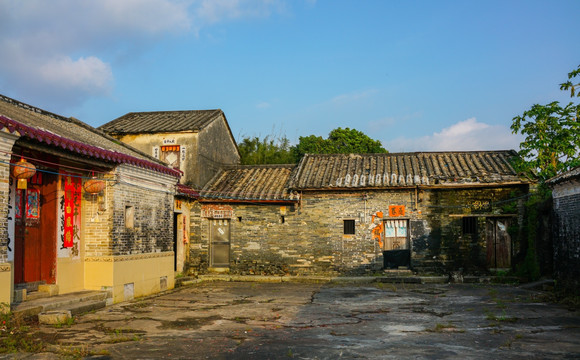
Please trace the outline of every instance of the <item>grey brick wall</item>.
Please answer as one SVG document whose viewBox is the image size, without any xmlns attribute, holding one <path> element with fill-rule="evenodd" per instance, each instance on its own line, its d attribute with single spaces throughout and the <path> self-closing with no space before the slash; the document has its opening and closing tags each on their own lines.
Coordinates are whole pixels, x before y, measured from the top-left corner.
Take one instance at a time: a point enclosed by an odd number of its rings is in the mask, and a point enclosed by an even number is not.
<svg viewBox="0 0 580 360">
<path fill-rule="evenodd" d="M 556 185 L 553 192 L 554 198 L 553 244 L 554 250 L 554 269 L 555 275 L 562 287 L 567 290 L 576 294 L 580 294 L 580 181 L 573 181 Z"/>
</svg>

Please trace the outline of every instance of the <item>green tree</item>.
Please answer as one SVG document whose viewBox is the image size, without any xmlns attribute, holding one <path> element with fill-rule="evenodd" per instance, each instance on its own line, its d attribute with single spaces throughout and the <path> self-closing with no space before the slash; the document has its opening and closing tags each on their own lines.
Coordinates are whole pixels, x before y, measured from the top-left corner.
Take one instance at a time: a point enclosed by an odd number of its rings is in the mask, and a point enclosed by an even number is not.
<svg viewBox="0 0 580 360">
<path fill-rule="evenodd" d="M 299 138 L 299 142 L 292 150 L 296 161 L 299 161 L 306 153 L 323 154 L 327 154 L 340 153 L 344 154 L 351 153 L 387 153 L 388 151 L 382 147 L 380 141 L 372 139 L 362 132 L 355 129 L 351 129 L 347 128 L 343 129 L 340 127 L 331 131 L 327 139 L 313 135 Z"/>
<path fill-rule="evenodd" d="M 535 104 L 521 115 L 514 117 L 511 125 L 512 133 L 519 133 L 526 136 L 524 141 L 520 143 L 520 152 L 521 160 L 517 165 L 520 170 L 536 172 L 542 181 L 574 167 L 580 165 L 580 124 L 579 120 L 580 110 L 580 105 L 572 102 L 565 106 L 561 106 L 558 100 L 545 105 Z M 573 84 L 572 79 L 580 74 L 580 65 L 578 69 L 568 74 L 569 80 L 561 85 L 561 90 L 570 90 L 573 98 L 575 94 L 575 88 L 579 84 Z"/>
<path fill-rule="evenodd" d="M 580 77 L 580 66 L 579 64 L 578 69 L 574 70 L 568 74 L 568 81 L 564 82 L 565 83 L 560 84 L 560 89 L 563 90 L 570 90 L 571 94 L 571 98 L 575 96 L 580 97 L 580 92 L 579 90 L 576 94 L 576 88 L 580 86 L 580 82 L 579 82 L 575 84 L 573 83 L 573 79 L 578 76 Z"/>
<path fill-rule="evenodd" d="M 241 164 L 246 165 L 271 164 L 287 164 L 294 163 L 294 159 L 291 150 L 290 141 L 284 136 L 276 136 L 268 135 L 261 139 L 257 136 L 253 137 L 244 137 L 238 145 L 238 147 L 241 157 Z"/>
</svg>

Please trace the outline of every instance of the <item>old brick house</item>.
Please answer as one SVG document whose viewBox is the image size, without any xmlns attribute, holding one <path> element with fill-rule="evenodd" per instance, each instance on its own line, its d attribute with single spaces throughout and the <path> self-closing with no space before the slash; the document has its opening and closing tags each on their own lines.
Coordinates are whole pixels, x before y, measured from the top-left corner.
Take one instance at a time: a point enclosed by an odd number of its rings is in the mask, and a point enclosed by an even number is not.
<svg viewBox="0 0 580 360">
<path fill-rule="evenodd" d="M 519 207 L 529 188 L 529 182 L 517 175 L 509 161 L 517 154 L 513 151 L 482 151 L 478 152 L 453 152 L 346 155 L 306 155 L 297 166 L 261 167 L 242 167 L 225 169 L 204 187 L 200 197 L 203 209 L 199 227 L 199 238 L 193 239 L 192 258 L 203 259 L 196 267 L 200 273 L 215 268 L 217 261 L 211 259 L 218 251 L 220 267 L 234 273 L 289 274 L 356 274 L 382 268 L 403 266 L 424 272 L 443 272 L 460 268 L 474 272 L 511 267 L 512 256 L 519 248 L 517 240 Z"/>
<path fill-rule="evenodd" d="M 181 172 L 170 168 L 160 161 L 119 142 L 103 133 L 76 119 L 63 117 L 0 95 L 0 163 L 2 180 L 0 186 L 2 221 L 0 237 L 0 302 L 11 303 L 16 289 L 19 296 L 41 284 L 51 292 L 66 293 L 82 290 L 111 290 L 114 302 L 174 287 L 173 217 L 174 194 Z M 13 173 L 21 159 L 36 166 L 34 177 L 21 181 L 15 181 Z M 95 194 L 86 193 L 87 186 L 93 177 L 103 181 L 104 189 Z"/>
<path fill-rule="evenodd" d="M 552 188 L 553 208 L 552 240 L 554 252 L 554 274 L 561 286 L 567 290 L 577 294 L 580 292 L 580 174 L 580 166 L 547 181 L 547 184 Z"/>
</svg>

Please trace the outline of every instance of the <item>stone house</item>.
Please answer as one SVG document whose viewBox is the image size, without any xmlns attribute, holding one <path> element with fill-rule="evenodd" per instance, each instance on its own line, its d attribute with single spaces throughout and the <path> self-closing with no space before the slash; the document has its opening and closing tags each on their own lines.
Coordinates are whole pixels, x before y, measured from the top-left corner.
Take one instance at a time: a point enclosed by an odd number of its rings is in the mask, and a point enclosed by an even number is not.
<svg viewBox="0 0 580 360">
<path fill-rule="evenodd" d="M 580 292 L 580 180 L 580 166 L 576 168 L 552 178 L 546 182 L 552 188 L 553 208 L 552 232 L 554 255 L 554 274 L 560 285 L 565 289 L 577 294 Z"/>
<path fill-rule="evenodd" d="M 24 298 L 27 290 L 43 289 L 52 293 L 68 293 L 83 290 L 109 290 L 115 302 L 149 294 L 173 287 L 175 257 L 174 248 L 173 214 L 175 187 L 181 175 L 180 171 L 168 167 L 161 161 L 119 142 L 100 131 L 76 119 L 63 117 L 0 95 L 0 197 L 1 224 L 0 229 L 0 302 L 11 304 L 15 297 Z M 14 180 L 15 172 L 21 159 L 34 165 L 36 169 L 33 176 L 27 180 Z M 104 188 L 98 193 L 88 193 L 89 184 L 95 184 L 94 177 Z"/>
<path fill-rule="evenodd" d="M 190 246 L 190 259 L 191 270 L 197 273 L 230 271 L 245 274 L 278 274 L 295 273 L 304 261 L 302 256 L 308 252 L 313 239 L 301 235 L 301 241 L 297 243 L 296 229 L 293 221 L 299 200 L 298 196 L 288 191 L 287 184 L 295 165 L 261 165 L 259 166 L 236 166 L 225 168 L 201 191 L 195 210 L 196 217 L 192 219 L 193 235 Z"/>
<path fill-rule="evenodd" d="M 346 155 L 306 155 L 297 166 L 239 167 L 224 169 L 202 189 L 199 200 L 202 208 L 197 239 L 192 239 L 191 260 L 201 259 L 194 267 L 200 273 L 217 268 L 234 273 L 314 275 L 362 274 L 385 267 L 390 268 L 408 267 L 421 272 L 444 272 L 460 269 L 471 272 L 486 272 L 492 269 L 506 269 L 512 266 L 512 256 L 519 251 L 518 235 L 522 202 L 529 190 L 529 181 L 519 176 L 509 163 L 517 155 L 515 151 L 479 151 L 475 152 L 435 152 Z"/>
</svg>

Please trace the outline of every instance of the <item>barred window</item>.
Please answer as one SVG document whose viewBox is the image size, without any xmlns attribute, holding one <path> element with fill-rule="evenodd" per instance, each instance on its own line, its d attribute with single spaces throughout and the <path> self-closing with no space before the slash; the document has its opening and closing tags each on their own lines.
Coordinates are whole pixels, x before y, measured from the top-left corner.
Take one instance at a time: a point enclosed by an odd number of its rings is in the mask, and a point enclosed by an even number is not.
<svg viewBox="0 0 580 360">
<path fill-rule="evenodd" d="M 477 232 L 477 218 L 475 217 L 463 217 L 462 220 L 462 231 L 464 235 L 471 234 L 476 234 Z"/>
<path fill-rule="evenodd" d="M 351 235 L 355 234 L 355 220 L 344 220 L 344 232 L 345 236 L 347 234 Z"/>
</svg>

